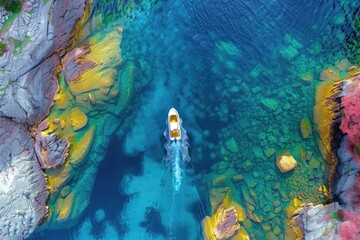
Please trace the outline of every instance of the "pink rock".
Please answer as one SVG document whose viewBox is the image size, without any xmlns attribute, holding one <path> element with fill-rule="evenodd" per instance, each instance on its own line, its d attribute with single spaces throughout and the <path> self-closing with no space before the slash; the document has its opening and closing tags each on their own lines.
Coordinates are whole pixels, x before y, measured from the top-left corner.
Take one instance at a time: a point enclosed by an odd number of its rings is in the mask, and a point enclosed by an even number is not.
<svg viewBox="0 0 360 240">
<path fill-rule="evenodd" d="M 357 224 L 352 221 L 346 221 L 348 222 L 344 222 L 340 227 L 340 234 L 339 234 L 341 239 L 344 240 L 353 240 L 358 239 L 357 237 L 359 236 L 360 232 L 358 227 Z"/>
<path fill-rule="evenodd" d="M 341 130 L 348 135 L 349 144 L 348 148 L 357 162 L 360 163 L 360 130 L 359 132 L 360 124 L 360 77 L 356 76 L 349 83 L 345 85 L 343 91 L 346 94 L 342 97 L 341 101 L 343 108 L 344 117 L 342 119 L 340 127 Z"/>
<path fill-rule="evenodd" d="M 225 209 L 224 209 L 219 220 L 216 225 L 214 232 L 214 236 L 215 235 L 217 239 L 226 239 L 232 236 L 240 227 L 239 223 L 238 225 L 237 214 L 235 208 L 231 207 L 233 208 Z"/>
</svg>

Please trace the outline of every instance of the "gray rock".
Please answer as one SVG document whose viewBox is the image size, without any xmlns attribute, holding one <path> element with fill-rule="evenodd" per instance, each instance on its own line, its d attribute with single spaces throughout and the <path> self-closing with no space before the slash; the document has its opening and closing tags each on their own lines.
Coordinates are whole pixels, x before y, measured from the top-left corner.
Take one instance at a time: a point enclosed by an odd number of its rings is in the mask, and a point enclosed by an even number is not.
<svg viewBox="0 0 360 240">
<path fill-rule="evenodd" d="M 47 114 L 57 89 L 57 78 L 55 77 L 56 69 L 59 65 L 59 57 L 71 43 L 72 32 L 77 20 L 81 17 L 84 10 L 84 0 L 76 1 L 58 1 L 50 0 L 46 2 L 41 0 L 33 0 L 25 3 L 26 7 L 24 7 L 21 13 L 16 19 L 13 25 L 5 34 L 5 39 L 12 38 L 23 41 L 26 36 L 30 39 L 30 43 L 24 45 L 21 53 L 17 55 L 13 51 L 14 46 L 9 46 L 10 49 L 0 58 L 0 67 L 4 69 L 0 73 L 0 99 L 0 116 L 14 118 L 18 121 L 25 122 L 32 125 L 42 120 Z"/>
<path fill-rule="evenodd" d="M 26 125 L 16 123 L 4 118 L 0 118 L 0 204 L 0 239 L 23 239 L 29 236 L 35 229 L 48 212 L 46 205 L 48 194 L 46 182 L 46 178 L 41 168 L 34 151 L 34 141 L 27 129 Z"/>
<path fill-rule="evenodd" d="M 319 205 L 313 206 L 313 204 L 308 204 L 299 210 L 294 213 L 293 219 L 293 223 L 303 231 L 305 240 L 316 240 L 339 239 L 339 236 L 337 236 L 338 228 L 340 226 L 340 222 L 335 220 L 328 221 L 325 219 L 326 215 L 332 212 L 337 210 L 342 209 L 338 203 L 336 202 L 327 205 Z"/>
<path fill-rule="evenodd" d="M 59 140 L 57 134 L 53 134 L 43 137 L 41 133 L 37 132 L 36 136 L 35 151 L 42 168 L 53 168 L 63 164 L 68 154 L 70 143 L 64 138 Z"/>
<path fill-rule="evenodd" d="M 60 57 L 64 55 L 65 50 L 72 42 L 72 32 L 76 23 L 84 13 L 85 0 L 74 1 L 70 0 L 28 0 L 23 2 L 22 12 L 16 18 L 9 30 L 2 35 L 0 40 L 6 43 L 8 50 L 0 59 L 0 211 L 0 239 L 5 240 L 27 238 L 38 226 L 48 211 L 46 205 L 48 194 L 45 175 L 41 168 L 53 167 L 63 164 L 68 153 L 69 143 L 64 139 L 59 140 L 57 135 L 42 137 L 40 133 L 35 133 L 36 142 L 29 131 L 30 127 L 38 124 L 45 118 L 48 113 L 54 97 L 58 89 L 57 70 L 60 65 Z M 27 40 L 27 44 L 23 44 L 22 51 L 14 51 L 15 47 L 10 38 L 19 41 Z M 0 17 L 7 13 L 0 9 Z"/>
</svg>

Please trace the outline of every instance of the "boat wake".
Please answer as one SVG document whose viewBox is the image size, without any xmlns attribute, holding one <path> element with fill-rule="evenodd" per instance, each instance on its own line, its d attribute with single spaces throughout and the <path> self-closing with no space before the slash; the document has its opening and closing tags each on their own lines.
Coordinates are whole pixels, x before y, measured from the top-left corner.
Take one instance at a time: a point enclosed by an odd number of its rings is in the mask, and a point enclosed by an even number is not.
<svg viewBox="0 0 360 240">
<path fill-rule="evenodd" d="M 173 127 L 181 131 L 171 137 L 170 117 L 167 123 L 168 127 L 164 133 L 165 139 L 164 147 L 166 151 L 166 155 L 164 159 L 164 169 L 161 178 L 161 185 L 160 193 L 152 209 L 153 216 L 151 222 L 147 227 L 147 232 L 160 233 L 161 231 L 162 239 L 180 240 L 184 239 L 188 240 L 201 238 L 201 221 L 205 214 L 202 206 L 196 186 L 191 161 L 188 150 L 189 144 L 187 133 L 181 124 L 181 120 L 178 116 L 178 126 Z M 153 236 L 154 239 L 160 239 L 158 234 Z"/>
<path fill-rule="evenodd" d="M 174 192 L 178 192 L 180 190 L 184 173 L 185 165 L 189 163 L 191 159 L 188 152 L 189 143 L 188 142 L 188 138 L 185 129 L 181 126 L 181 140 L 177 141 L 171 141 L 169 137 L 169 132 L 167 129 L 164 133 L 166 140 L 164 147 L 166 150 L 167 154 L 165 158 L 166 165 L 170 166 L 172 173 L 172 181 Z"/>
</svg>

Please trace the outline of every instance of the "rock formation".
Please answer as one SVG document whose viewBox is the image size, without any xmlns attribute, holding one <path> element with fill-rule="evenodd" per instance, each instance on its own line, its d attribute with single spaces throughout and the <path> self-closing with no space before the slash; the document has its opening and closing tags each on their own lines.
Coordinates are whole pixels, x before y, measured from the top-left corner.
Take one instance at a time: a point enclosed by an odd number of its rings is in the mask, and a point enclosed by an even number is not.
<svg viewBox="0 0 360 240">
<path fill-rule="evenodd" d="M 276 160 L 276 164 L 280 171 L 284 173 L 289 171 L 293 169 L 297 166 L 297 163 L 295 159 L 294 159 L 290 153 L 284 153 L 280 155 L 279 155 Z"/>
<path fill-rule="evenodd" d="M 294 213 L 293 221 L 294 225 L 298 227 L 303 234 L 305 239 L 309 240 L 316 239 L 356 239 L 360 231 L 359 219 L 360 209 L 359 193 L 360 189 L 360 149 L 359 151 L 360 138 L 359 123 L 360 109 L 358 92 L 360 91 L 360 77 L 356 71 L 356 67 L 348 68 L 349 76 L 354 76 L 349 79 L 334 83 L 326 83 L 328 91 L 324 92 L 327 96 L 322 104 L 326 108 L 331 111 L 330 119 L 321 123 L 331 123 L 320 131 L 320 135 L 323 139 L 321 146 L 328 146 L 323 149 L 325 160 L 332 164 L 332 171 L 330 176 L 331 186 L 331 196 L 334 202 L 328 205 L 320 205 L 314 206 L 311 204 L 306 205 Z M 320 107 L 315 107 L 315 112 L 322 111 Z M 331 73 L 328 69 L 324 77 Z M 330 80 L 335 81 L 331 75 Z M 322 129 L 321 124 L 317 128 Z"/>
<path fill-rule="evenodd" d="M 55 134 L 43 137 L 39 131 L 45 127 L 40 123 L 48 113 L 58 89 L 58 82 L 57 75 L 59 71 L 60 58 L 64 53 L 65 49 L 71 44 L 72 31 L 76 23 L 82 15 L 84 10 L 84 0 L 76 1 L 54 1 L 29 0 L 23 2 L 22 9 L 20 13 L 15 19 L 10 28 L 1 37 L 7 49 L 0 56 L 0 125 L 1 144 L 0 181 L 0 239 L 23 239 L 29 236 L 37 227 L 48 212 L 46 204 L 48 196 L 48 190 L 46 184 L 46 178 L 41 168 L 55 167 L 64 163 L 69 145 L 65 139 L 60 139 Z M 0 14 L 4 15 L 3 9 Z"/>
</svg>

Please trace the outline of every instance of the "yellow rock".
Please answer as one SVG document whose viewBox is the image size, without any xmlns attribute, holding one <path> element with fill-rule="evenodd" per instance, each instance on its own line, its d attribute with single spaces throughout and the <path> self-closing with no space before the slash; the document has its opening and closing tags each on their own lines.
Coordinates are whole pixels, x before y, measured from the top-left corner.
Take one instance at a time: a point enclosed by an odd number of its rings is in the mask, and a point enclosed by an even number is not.
<svg viewBox="0 0 360 240">
<path fill-rule="evenodd" d="M 62 109 L 66 109 L 66 108 L 69 104 L 69 99 L 66 93 L 64 92 L 60 92 L 62 93 L 57 94 L 56 103 L 59 109 L 64 110 Z"/>
<path fill-rule="evenodd" d="M 72 126 L 74 131 L 76 131 L 83 128 L 87 124 L 88 120 L 84 112 L 82 112 L 79 108 L 75 107 L 71 110 L 70 114 L 71 124 Z"/>
<path fill-rule="evenodd" d="M 296 208 L 298 208 L 302 203 L 298 198 L 294 198 L 292 201 L 292 205 Z"/>
<path fill-rule="evenodd" d="M 309 163 L 309 170 L 312 171 L 315 169 L 315 170 L 320 168 L 321 164 L 321 162 L 313 157 L 312 157 Z"/>
<path fill-rule="evenodd" d="M 70 173 L 67 161 L 65 164 L 56 168 L 52 169 L 50 169 L 46 171 L 47 177 L 48 186 L 50 187 L 50 193 L 54 193 L 58 191 L 58 189 L 68 178 L 70 174 Z"/>
<path fill-rule="evenodd" d="M 95 129 L 95 127 L 92 127 L 86 132 L 80 140 L 79 142 L 73 144 L 73 146 L 70 151 L 69 160 L 74 166 L 77 166 L 83 159 L 86 155 L 88 151 L 91 147 L 93 141 Z"/>
<path fill-rule="evenodd" d="M 347 70 L 348 72 L 356 70 L 358 68 L 355 66 L 350 66 Z"/>
<path fill-rule="evenodd" d="M 338 70 L 332 67 L 330 67 L 326 69 L 321 72 L 320 76 L 320 80 L 329 81 L 336 81 L 340 80 L 340 75 Z"/>
<path fill-rule="evenodd" d="M 296 210 L 297 208 L 295 207 L 291 204 L 289 204 L 285 209 L 284 211 L 287 217 L 287 218 L 291 219 L 291 218 L 293 214 Z"/>
<path fill-rule="evenodd" d="M 71 212 L 72 207 L 74 199 L 74 194 L 70 193 L 63 201 L 63 204 L 61 208 L 58 208 L 59 211 L 60 209 L 59 214 L 57 220 L 62 221 L 66 220 L 70 214 Z M 58 201 L 60 200 L 59 198 Z"/>
<path fill-rule="evenodd" d="M 312 133 L 312 128 L 311 123 L 308 117 L 304 117 L 301 122 L 300 127 L 301 133 L 303 138 L 309 138 L 309 137 Z"/>
<path fill-rule="evenodd" d="M 277 157 L 276 162 L 276 164 L 280 171 L 284 173 L 289 171 L 293 169 L 297 166 L 297 164 L 296 160 L 292 157 L 290 153 L 286 152 L 288 153 L 284 153 Z"/>
</svg>

